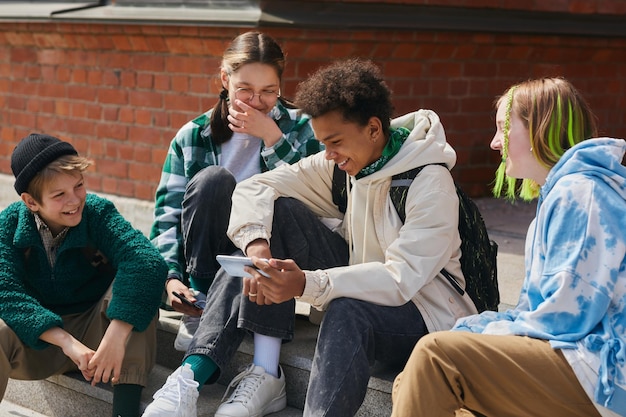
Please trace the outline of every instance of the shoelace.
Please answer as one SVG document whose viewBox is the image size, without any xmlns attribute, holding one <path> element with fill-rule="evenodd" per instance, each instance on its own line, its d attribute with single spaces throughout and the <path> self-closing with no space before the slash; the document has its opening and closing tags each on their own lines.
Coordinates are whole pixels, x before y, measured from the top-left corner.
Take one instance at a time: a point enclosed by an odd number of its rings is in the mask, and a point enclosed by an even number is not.
<svg viewBox="0 0 626 417">
<path fill-rule="evenodd" d="M 166 400 L 174 402 L 178 401 L 185 402 L 185 397 L 184 393 L 188 387 L 184 382 L 184 377 L 180 373 L 176 378 L 168 379 L 167 383 L 160 389 L 156 392 L 153 397 L 155 400 L 158 398 L 164 397 Z M 178 399 L 169 387 L 174 386 L 176 391 L 178 395 Z M 183 383 L 178 383 L 181 379 Z"/>
<path fill-rule="evenodd" d="M 251 364 L 242 372 L 233 379 L 229 385 L 222 399 L 222 401 L 226 398 L 231 391 L 231 389 L 235 389 L 228 401 L 237 402 L 244 402 L 252 396 L 262 376 L 257 374 L 252 373 L 256 365 Z"/>
</svg>

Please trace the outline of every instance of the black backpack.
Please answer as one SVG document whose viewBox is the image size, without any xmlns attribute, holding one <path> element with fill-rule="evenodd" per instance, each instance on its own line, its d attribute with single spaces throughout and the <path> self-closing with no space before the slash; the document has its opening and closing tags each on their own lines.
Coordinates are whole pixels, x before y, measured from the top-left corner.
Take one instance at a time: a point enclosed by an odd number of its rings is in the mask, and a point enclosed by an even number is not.
<svg viewBox="0 0 626 417">
<path fill-rule="evenodd" d="M 479 312 L 487 310 L 497 311 L 500 300 L 497 277 L 497 266 L 496 259 L 498 246 L 496 242 L 489 239 L 485 224 L 478 208 L 472 200 L 456 184 L 456 189 L 459 200 L 459 221 L 458 228 L 461 240 L 461 248 L 462 254 L 460 262 L 466 283 L 465 289 Z M 424 166 L 421 166 L 393 176 L 389 193 L 395 208 L 402 222 L 405 222 L 405 202 L 409 186 Z M 335 165 L 332 184 L 332 194 L 334 203 L 343 214 L 347 208 L 346 173 Z M 442 273 L 459 294 L 464 295 L 464 290 L 453 275 L 443 268 Z"/>
</svg>

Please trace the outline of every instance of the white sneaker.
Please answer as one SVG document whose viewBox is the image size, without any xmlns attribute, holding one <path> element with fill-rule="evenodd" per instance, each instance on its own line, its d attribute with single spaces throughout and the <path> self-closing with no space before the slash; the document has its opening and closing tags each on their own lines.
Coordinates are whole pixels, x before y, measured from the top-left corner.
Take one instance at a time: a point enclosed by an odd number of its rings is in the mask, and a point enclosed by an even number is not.
<svg viewBox="0 0 626 417">
<path fill-rule="evenodd" d="M 279 379 L 265 372 L 264 368 L 251 364 L 247 368 L 233 379 L 229 385 L 224 396 L 224 398 L 233 387 L 234 390 L 229 399 L 221 404 L 214 417 L 261 417 L 271 413 L 278 412 L 286 407 L 285 377 L 279 366 Z"/>
<path fill-rule="evenodd" d="M 194 375 L 189 364 L 186 364 L 178 368 L 168 377 L 163 387 L 156 392 L 153 396 L 154 401 L 145 409 L 142 417 L 197 417 L 197 402 L 199 395 L 198 389 L 199 383 L 193 379 Z"/>
<path fill-rule="evenodd" d="M 196 331 L 198 329 L 201 317 L 195 317 L 187 315 L 183 315 L 174 344 L 174 348 L 178 351 L 186 352 Z M 193 292 L 198 304 L 204 308 L 206 304 L 206 295 L 201 292 L 191 289 L 189 289 Z"/>
</svg>

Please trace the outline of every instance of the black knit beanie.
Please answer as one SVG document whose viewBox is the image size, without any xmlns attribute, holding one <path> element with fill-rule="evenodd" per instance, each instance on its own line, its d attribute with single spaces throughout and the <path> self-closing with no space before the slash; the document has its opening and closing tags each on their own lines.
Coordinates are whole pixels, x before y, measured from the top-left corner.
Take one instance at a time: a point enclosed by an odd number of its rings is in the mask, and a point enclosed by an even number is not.
<svg viewBox="0 0 626 417">
<path fill-rule="evenodd" d="M 15 148 L 11 157 L 11 168 L 16 179 L 14 187 L 19 195 L 26 192 L 31 181 L 35 176 L 49 164 L 64 155 L 77 155 L 78 153 L 70 143 L 62 141 L 58 138 L 43 134 L 37 134 L 33 133 L 21 140 Z"/>
</svg>

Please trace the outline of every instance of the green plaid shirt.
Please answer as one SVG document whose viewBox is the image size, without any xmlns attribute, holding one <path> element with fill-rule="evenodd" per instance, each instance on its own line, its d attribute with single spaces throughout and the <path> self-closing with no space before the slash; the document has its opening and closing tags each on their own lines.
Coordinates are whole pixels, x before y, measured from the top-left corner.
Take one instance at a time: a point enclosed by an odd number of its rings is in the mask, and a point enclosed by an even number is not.
<svg viewBox="0 0 626 417">
<path fill-rule="evenodd" d="M 220 164 L 221 147 L 213 142 L 209 126 L 211 109 L 185 125 L 177 132 L 170 145 L 156 193 L 155 206 L 155 219 L 150 232 L 150 238 L 166 261 L 169 269 L 168 276 L 182 279 L 186 271 L 183 250 L 183 242 L 180 223 L 182 202 L 187 184 L 194 175 L 205 167 Z M 318 152 L 323 149 L 323 145 L 315 139 L 310 123 L 310 118 L 299 110 L 285 108 L 279 101 L 270 114 L 283 133 L 282 137 L 274 146 L 267 148 L 261 145 L 259 162 L 263 172 L 287 163 L 292 164 L 304 157 Z"/>
</svg>

